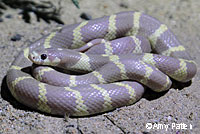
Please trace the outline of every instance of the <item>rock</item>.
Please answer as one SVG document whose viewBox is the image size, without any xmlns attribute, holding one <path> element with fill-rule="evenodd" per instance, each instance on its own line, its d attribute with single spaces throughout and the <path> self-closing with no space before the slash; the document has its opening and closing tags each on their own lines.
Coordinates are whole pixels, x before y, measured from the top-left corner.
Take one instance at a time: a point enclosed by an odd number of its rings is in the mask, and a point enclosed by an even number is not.
<svg viewBox="0 0 200 134">
<path fill-rule="evenodd" d="M 91 20 L 92 18 L 92 16 L 86 13 L 82 13 L 80 16 L 82 19 L 87 20 Z"/>
<path fill-rule="evenodd" d="M 11 41 L 17 41 L 21 40 L 22 35 L 18 34 L 15 35 L 11 37 Z"/>
</svg>

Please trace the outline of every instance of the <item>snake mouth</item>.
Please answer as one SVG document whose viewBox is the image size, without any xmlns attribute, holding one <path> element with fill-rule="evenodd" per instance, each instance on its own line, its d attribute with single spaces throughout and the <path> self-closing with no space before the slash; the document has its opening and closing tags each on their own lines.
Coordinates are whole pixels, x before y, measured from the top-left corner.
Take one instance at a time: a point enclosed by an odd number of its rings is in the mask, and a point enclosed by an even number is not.
<svg viewBox="0 0 200 134">
<path fill-rule="evenodd" d="M 34 51 L 28 55 L 28 57 L 33 63 L 37 64 L 41 64 L 41 61 L 39 57 L 38 53 L 37 53 Z"/>
</svg>

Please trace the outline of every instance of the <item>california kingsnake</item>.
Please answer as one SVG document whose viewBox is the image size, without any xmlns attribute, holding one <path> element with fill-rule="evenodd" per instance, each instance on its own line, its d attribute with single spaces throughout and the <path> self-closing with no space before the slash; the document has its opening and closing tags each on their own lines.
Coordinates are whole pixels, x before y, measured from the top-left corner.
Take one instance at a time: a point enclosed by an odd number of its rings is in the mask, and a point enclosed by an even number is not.
<svg viewBox="0 0 200 134">
<path fill-rule="evenodd" d="M 170 77 L 182 82 L 187 82 L 193 78 L 197 70 L 196 65 L 191 59 L 185 49 L 176 38 L 174 34 L 163 24 L 154 18 L 139 12 L 133 12 L 123 12 L 109 16 L 104 17 L 71 25 L 65 26 L 41 38 L 22 51 L 12 64 L 7 74 L 7 84 L 12 94 L 19 102 L 32 108 L 45 112 L 58 115 L 81 116 L 90 115 L 107 111 L 123 106 L 132 104 L 141 98 L 143 94 L 145 85 L 158 92 L 168 90 L 171 85 Z M 43 81 L 41 82 L 32 77 L 31 73 L 23 70 L 32 68 L 32 63 L 29 59 L 38 64 L 57 65 L 63 68 L 66 67 L 70 70 L 89 72 L 90 73 L 76 76 L 72 75 L 62 74 L 49 67 L 41 66 L 35 68 L 35 77 Z M 49 82 L 52 78 L 51 85 L 42 82 Z M 149 52 L 152 50 L 155 54 L 142 52 Z M 77 52 L 87 50 L 86 53 Z M 123 45 L 131 43 L 125 47 Z M 140 54 L 133 53 L 138 51 Z M 89 48 L 94 45 L 94 48 Z M 68 48 L 66 51 L 64 48 Z"/>
</svg>

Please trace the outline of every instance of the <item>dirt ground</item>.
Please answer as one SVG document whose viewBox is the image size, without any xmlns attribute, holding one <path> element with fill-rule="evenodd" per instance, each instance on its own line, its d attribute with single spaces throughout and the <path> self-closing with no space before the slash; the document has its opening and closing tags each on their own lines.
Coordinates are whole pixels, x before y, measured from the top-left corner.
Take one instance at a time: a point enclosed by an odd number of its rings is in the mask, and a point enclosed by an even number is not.
<svg viewBox="0 0 200 134">
<path fill-rule="evenodd" d="M 121 108 L 111 112 L 91 117 L 79 118 L 71 118 L 67 121 L 63 118 L 44 114 L 30 109 L 17 102 L 10 94 L 8 89 L 6 88 L 5 77 L 8 69 L 17 54 L 31 42 L 52 31 L 59 24 L 52 22 L 49 24 L 42 20 L 38 22 L 34 14 L 31 14 L 31 23 L 25 23 L 20 14 L 18 14 L 20 10 L 9 9 L 4 11 L 3 22 L 0 22 L 0 81 L 1 86 L 0 109 L 0 134 L 6 134 L 25 133 L 29 134 L 74 133 L 72 134 L 78 133 L 83 134 L 88 133 L 101 134 L 114 133 L 119 134 L 123 133 L 138 134 L 157 134 L 161 133 L 192 134 L 197 134 L 200 130 L 200 93 L 199 89 L 200 75 L 199 71 L 200 67 L 200 44 L 200 1 L 198 0 L 115 0 L 100 0 L 96 1 L 92 0 L 80 0 L 80 5 L 81 9 L 77 9 L 71 2 L 70 0 L 61 0 L 62 10 L 62 14 L 61 19 L 67 24 L 77 23 L 83 20 L 79 17 L 82 12 L 90 14 L 94 19 L 106 15 L 108 15 L 122 11 L 140 11 L 150 15 L 158 19 L 169 27 L 183 44 L 196 62 L 198 67 L 198 71 L 191 84 L 186 84 L 180 91 L 176 88 L 172 88 L 165 93 L 158 94 L 149 92 L 139 101 L 133 105 Z M 22 35 L 22 39 L 19 41 L 11 41 L 11 37 L 16 34 Z M 161 126 L 149 129 L 145 126 L 151 126 L 151 123 L 154 127 L 156 124 Z M 50 0 L 57 5 L 57 0 Z M 10 14 L 13 17 L 5 17 Z M 186 124 L 188 126 L 184 128 Z"/>
</svg>

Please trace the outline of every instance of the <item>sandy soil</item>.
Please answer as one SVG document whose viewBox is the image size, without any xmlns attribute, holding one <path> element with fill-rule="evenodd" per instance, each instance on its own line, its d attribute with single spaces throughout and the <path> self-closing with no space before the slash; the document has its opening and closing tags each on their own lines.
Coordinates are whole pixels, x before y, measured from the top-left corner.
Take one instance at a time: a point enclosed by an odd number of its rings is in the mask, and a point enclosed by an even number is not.
<svg viewBox="0 0 200 134">
<path fill-rule="evenodd" d="M 54 23 L 48 24 L 43 21 L 37 22 L 33 13 L 31 16 L 31 24 L 25 23 L 19 14 L 20 10 L 7 9 L 4 13 L 3 22 L 0 22 L 0 76 L 1 84 L 0 111 L 0 134 L 23 133 L 35 134 L 68 133 L 78 133 L 83 134 L 88 133 L 96 133 L 100 134 L 107 133 L 135 133 L 139 134 L 156 133 L 161 133 L 194 134 L 200 132 L 200 93 L 199 89 L 200 75 L 199 71 L 200 65 L 200 44 L 199 46 L 200 38 L 200 0 L 126 0 L 115 0 L 111 1 L 107 0 L 100 0 L 96 1 L 92 0 L 80 0 L 80 5 L 81 9 L 77 9 L 70 1 L 62 0 L 62 20 L 67 24 L 76 23 L 83 20 L 79 17 L 82 12 L 85 12 L 89 14 L 94 18 L 112 14 L 117 12 L 129 10 L 140 11 L 155 17 L 164 23 L 168 25 L 190 53 L 193 58 L 196 62 L 198 67 L 198 72 L 191 84 L 186 84 L 182 90 L 178 90 L 178 88 L 171 88 L 168 92 L 160 94 L 156 93 L 147 93 L 142 99 L 132 106 L 124 107 L 108 113 L 92 117 L 80 118 L 73 118 L 66 121 L 60 117 L 55 117 L 39 113 L 24 106 L 17 102 L 10 94 L 6 87 L 5 80 L 6 72 L 17 54 L 31 42 L 48 33 L 54 29 L 58 24 Z M 146 129 L 146 123 L 169 125 L 169 129 L 162 128 Z M 11 37 L 17 33 L 23 35 L 22 39 L 19 41 L 11 41 Z M 177 125 L 181 123 L 187 125 L 187 129 L 180 129 L 171 127 L 173 123 Z M 5 18 L 7 14 L 12 14 L 12 18 Z M 57 0 L 50 0 L 56 4 Z M 119 6 L 123 4 L 126 6 Z"/>
</svg>

